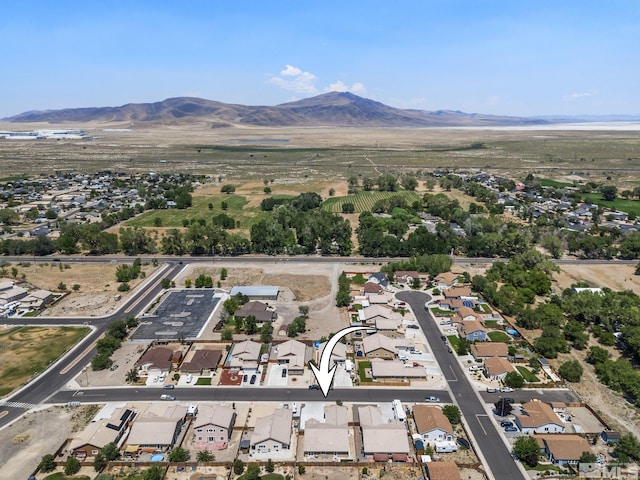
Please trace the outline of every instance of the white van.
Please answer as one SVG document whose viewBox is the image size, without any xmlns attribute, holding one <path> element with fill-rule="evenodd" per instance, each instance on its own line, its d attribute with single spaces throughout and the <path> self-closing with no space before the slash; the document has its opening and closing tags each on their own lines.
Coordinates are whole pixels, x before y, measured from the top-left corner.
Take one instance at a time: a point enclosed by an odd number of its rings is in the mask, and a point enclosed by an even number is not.
<svg viewBox="0 0 640 480">
<path fill-rule="evenodd" d="M 167 394 L 162 394 L 160 398 L 162 400 L 168 400 L 172 401 L 175 400 L 175 396 Z"/>
</svg>

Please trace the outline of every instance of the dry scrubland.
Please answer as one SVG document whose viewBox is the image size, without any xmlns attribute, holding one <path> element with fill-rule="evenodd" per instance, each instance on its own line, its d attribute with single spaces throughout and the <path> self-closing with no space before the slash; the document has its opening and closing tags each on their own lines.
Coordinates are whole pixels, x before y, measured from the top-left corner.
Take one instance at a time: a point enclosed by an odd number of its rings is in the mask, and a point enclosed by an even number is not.
<svg viewBox="0 0 640 480">
<path fill-rule="evenodd" d="M 104 132 L 103 128 L 129 127 L 129 125 L 99 124 L 73 125 L 64 127 L 84 128 L 88 134 L 102 137 L 96 140 L 24 141 L 0 140 L 0 163 L 13 175 L 75 171 L 96 171 L 104 169 L 137 172 L 160 171 L 216 174 L 243 180 L 273 178 L 280 184 L 307 183 L 311 185 L 317 180 L 327 181 L 353 174 L 375 175 L 379 172 L 439 168 L 460 168 L 477 167 L 518 176 L 533 169 L 541 176 L 560 178 L 573 175 L 602 182 L 612 174 L 621 185 L 635 181 L 632 175 L 640 169 L 640 131 L 568 131 L 552 127 L 548 130 L 466 129 L 257 128 L 211 128 L 207 125 L 171 126 L 134 126 L 131 132 Z M 0 129 L 17 130 L 56 127 L 48 124 L 0 124 Z"/>
</svg>

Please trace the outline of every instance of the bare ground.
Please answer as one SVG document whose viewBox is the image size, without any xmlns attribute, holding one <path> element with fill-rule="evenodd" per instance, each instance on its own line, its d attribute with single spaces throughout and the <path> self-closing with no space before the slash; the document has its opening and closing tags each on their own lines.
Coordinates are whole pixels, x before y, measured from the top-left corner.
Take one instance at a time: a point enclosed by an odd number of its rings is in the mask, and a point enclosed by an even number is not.
<svg viewBox="0 0 640 480">
<path fill-rule="evenodd" d="M 12 424 L 0 431 L 0 479 L 16 479 L 27 478 L 34 471 L 43 455 L 49 453 L 54 454 L 63 443 L 72 433 L 81 429 L 94 417 L 100 407 L 93 405 L 74 408 L 66 407 L 51 407 L 45 410 L 40 410 L 29 412 Z"/>
</svg>

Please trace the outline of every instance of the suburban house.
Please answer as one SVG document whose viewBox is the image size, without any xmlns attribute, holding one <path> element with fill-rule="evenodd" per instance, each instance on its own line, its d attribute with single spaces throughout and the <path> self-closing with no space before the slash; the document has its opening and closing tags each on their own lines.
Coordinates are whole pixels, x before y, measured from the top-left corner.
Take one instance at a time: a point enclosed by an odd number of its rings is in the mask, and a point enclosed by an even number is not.
<svg viewBox="0 0 640 480">
<path fill-rule="evenodd" d="M 460 469 L 455 462 L 447 461 L 432 461 L 425 464 L 427 468 L 429 480 L 461 480 Z"/>
<path fill-rule="evenodd" d="M 245 371 L 257 370 L 260 359 L 261 349 L 261 344 L 250 340 L 246 340 L 235 344 L 234 344 L 232 349 L 227 358 L 225 365 L 228 367 L 241 369 Z"/>
<path fill-rule="evenodd" d="M 144 412 L 141 412 L 133 424 L 126 442 L 125 454 L 134 455 L 144 452 L 153 453 L 166 451 L 173 447 L 179 435 L 189 408 L 175 404 L 170 405 L 164 404 L 157 404 L 151 403 Z"/>
<path fill-rule="evenodd" d="M 382 319 L 390 319 L 392 316 L 392 311 L 388 308 L 379 305 L 375 305 L 362 309 L 363 320 L 363 324 L 373 326 L 377 320 Z"/>
<path fill-rule="evenodd" d="M 4 281 L 0 283 L 0 305 L 4 305 L 8 303 L 20 300 L 28 295 L 27 290 L 21 287 L 17 286 L 16 287 L 12 281 Z"/>
<path fill-rule="evenodd" d="M 508 357 L 508 345 L 503 342 L 479 342 L 471 345 L 470 350 L 475 359 L 487 359 L 493 357 L 497 357 L 505 359 Z"/>
<path fill-rule="evenodd" d="M 385 273 L 381 272 L 378 272 L 371 274 L 368 279 L 368 283 L 369 282 L 375 283 L 380 285 L 385 289 L 389 286 L 389 282 Z"/>
<path fill-rule="evenodd" d="M 380 295 L 384 293 L 384 289 L 383 286 L 378 283 L 368 281 L 363 285 L 362 292 L 363 295 L 374 294 Z"/>
<path fill-rule="evenodd" d="M 330 360 L 330 369 L 335 365 L 340 364 L 344 365 L 346 362 L 346 345 L 340 342 L 338 342 L 333 349 L 331 353 Z M 319 365 L 322 354 L 328 342 L 321 343 L 316 351 L 315 360 L 318 365 Z"/>
<path fill-rule="evenodd" d="M 147 375 L 155 375 L 168 374 L 172 366 L 173 349 L 161 346 L 149 347 L 135 364 L 137 368 Z"/>
<path fill-rule="evenodd" d="M 589 443 L 585 438 L 578 435 L 569 434 L 567 435 L 542 435 L 534 437 L 537 441 L 551 463 L 562 466 L 569 465 L 577 465 L 583 452 L 592 452 Z"/>
<path fill-rule="evenodd" d="M 457 323 L 468 321 L 481 321 L 482 317 L 476 313 L 473 309 L 463 304 L 471 301 L 466 300 L 462 300 L 463 305 L 457 308 L 452 320 Z M 455 301 L 459 299 L 454 299 Z"/>
<path fill-rule="evenodd" d="M 379 358 L 375 358 L 371 360 L 371 375 L 374 380 L 391 378 L 407 380 L 411 378 L 420 378 L 424 379 L 426 376 L 426 369 L 421 365 L 413 366 L 412 362 L 406 364 L 399 360 L 386 360 Z"/>
<path fill-rule="evenodd" d="M 436 276 L 434 279 L 438 288 L 442 290 L 450 288 L 457 284 L 459 275 L 455 274 L 451 272 L 445 272 Z"/>
<path fill-rule="evenodd" d="M 23 297 L 20 301 L 20 308 L 27 308 L 35 310 L 42 308 L 47 305 L 51 304 L 54 300 L 53 292 L 46 290 L 41 289 L 37 289 L 29 292 L 27 296 Z"/>
<path fill-rule="evenodd" d="M 401 320 L 396 318 L 377 318 L 375 322 L 375 328 L 377 332 L 387 336 L 391 338 L 396 338 L 402 335 L 399 330 L 401 324 Z"/>
<path fill-rule="evenodd" d="M 495 356 L 485 359 L 483 371 L 485 376 L 490 379 L 495 380 L 503 380 L 508 373 L 516 371 L 515 367 L 507 360 L 500 357 Z"/>
<path fill-rule="evenodd" d="M 304 427 L 304 454 L 309 455 L 338 457 L 346 458 L 350 456 L 350 430 L 348 424 L 348 409 L 344 406 L 334 405 L 324 406 L 324 421 L 312 418 L 306 421 Z"/>
<path fill-rule="evenodd" d="M 396 357 L 396 342 L 391 338 L 380 333 L 376 333 L 366 337 L 362 340 L 364 356 L 370 358 L 375 358 L 392 359 Z"/>
<path fill-rule="evenodd" d="M 470 287 L 466 286 L 453 286 L 443 292 L 444 297 L 448 299 L 455 298 L 462 299 L 466 299 L 477 300 L 477 297 L 473 295 Z"/>
<path fill-rule="evenodd" d="M 261 285 L 257 286 L 234 286 L 231 290 L 229 294 L 232 297 L 238 294 L 246 295 L 251 300 L 277 300 L 279 292 L 279 288 L 276 286 L 266 286 Z"/>
<path fill-rule="evenodd" d="M 368 293 L 367 292 L 366 297 L 369 303 L 369 305 L 384 305 L 388 304 L 388 300 L 387 296 L 383 294 L 372 293 Z"/>
<path fill-rule="evenodd" d="M 254 429 L 250 437 L 250 447 L 253 452 L 258 453 L 264 453 L 277 452 L 289 449 L 291 445 L 292 429 L 292 410 L 284 408 L 280 408 L 275 410 L 273 414 L 257 419 Z"/>
<path fill-rule="evenodd" d="M 410 450 L 406 428 L 404 422 L 396 420 L 385 421 L 380 410 L 377 406 L 360 406 L 358 410 L 359 422 L 362 435 L 362 446 L 364 455 L 373 457 L 374 461 L 379 461 L 386 462 L 390 459 L 394 461 L 403 462 L 408 461 L 408 457 Z"/>
<path fill-rule="evenodd" d="M 471 342 L 478 341 L 486 341 L 488 338 L 487 331 L 480 321 L 473 320 L 462 322 L 457 324 L 457 328 L 459 337 L 465 338 Z"/>
<path fill-rule="evenodd" d="M 416 280 L 420 281 L 421 277 L 428 281 L 428 274 L 420 274 L 416 271 L 396 271 L 394 277 L 395 283 L 406 284 L 412 284 Z"/>
<path fill-rule="evenodd" d="M 440 407 L 416 404 L 413 409 L 413 413 L 417 433 L 422 436 L 423 443 L 433 445 L 438 441 L 454 441 L 454 431 L 448 419 L 443 413 Z"/>
<path fill-rule="evenodd" d="M 522 414 L 515 415 L 515 423 L 523 434 L 542 433 L 560 433 L 564 432 L 565 428 L 562 421 L 552 409 L 550 405 L 544 402 L 537 400 L 532 400 L 522 404 Z"/>
<path fill-rule="evenodd" d="M 302 375 L 304 372 L 304 368 L 311 356 L 310 349 L 303 343 L 296 340 L 288 340 L 273 347 L 277 353 L 276 358 L 279 365 L 287 365 L 288 373 L 292 375 Z"/>
<path fill-rule="evenodd" d="M 216 371 L 223 354 L 223 350 L 217 350 L 204 348 L 190 351 L 185 358 L 180 367 L 181 373 L 200 375 L 208 375 Z"/>
<path fill-rule="evenodd" d="M 124 407 L 115 409 L 109 417 L 97 420 L 90 423 L 69 442 L 68 447 L 71 456 L 75 457 L 81 462 L 88 458 L 96 456 L 105 445 L 112 442 L 117 445 L 122 437 L 128 433 L 131 422 L 134 420 L 137 414 L 135 410 Z"/>
<path fill-rule="evenodd" d="M 464 299 L 453 297 L 449 298 L 445 298 L 438 301 L 439 305 L 441 309 L 446 310 L 456 311 L 463 307 L 473 308 L 475 305 L 475 301 L 468 299 Z"/>
<path fill-rule="evenodd" d="M 194 423 L 193 432 L 193 448 L 199 451 L 214 451 L 226 449 L 231 437 L 236 418 L 236 414 L 234 410 L 225 406 L 217 405 L 212 406 L 206 405 L 200 405 L 198 411 L 197 417 Z"/>
<path fill-rule="evenodd" d="M 259 301 L 249 301 L 234 313 L 234 317 L 244 319 L 250 316 L 254 317 L 257 323 L 272 322 L 277 319 L 277 315 L 275 311 L 266 304 Z"/>
</svg>

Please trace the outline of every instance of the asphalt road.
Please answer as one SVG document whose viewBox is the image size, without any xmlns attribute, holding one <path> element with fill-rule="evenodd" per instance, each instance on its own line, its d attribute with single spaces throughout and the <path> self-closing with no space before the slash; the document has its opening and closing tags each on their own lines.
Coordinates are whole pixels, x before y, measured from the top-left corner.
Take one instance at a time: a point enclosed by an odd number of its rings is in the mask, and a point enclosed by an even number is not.
<svg viewBox="0 0 640 480">
<path fill-rule="evenodd" d="M 524 478 L 521 471 L 513 459 L 510 452 L 505 445 L 493 419 L 487 414 L 483 405 L 478 398 L 474 389 L 457 360 L 455 353 L 449 353 L 447 343 L 441 341 L 441 333 L 431 313 L 425 308 L 425 304 L 430 298 L 427 294 L 420 292 L 401 292 L 395 296 L 410 305 L 429 342 L 434 356 L 437 360 L 445 378 L 475 440 L 474 447 L 480 450 L 492 474 L 490 478 L 498 480 L 511 480 Z"/>
</svg>

